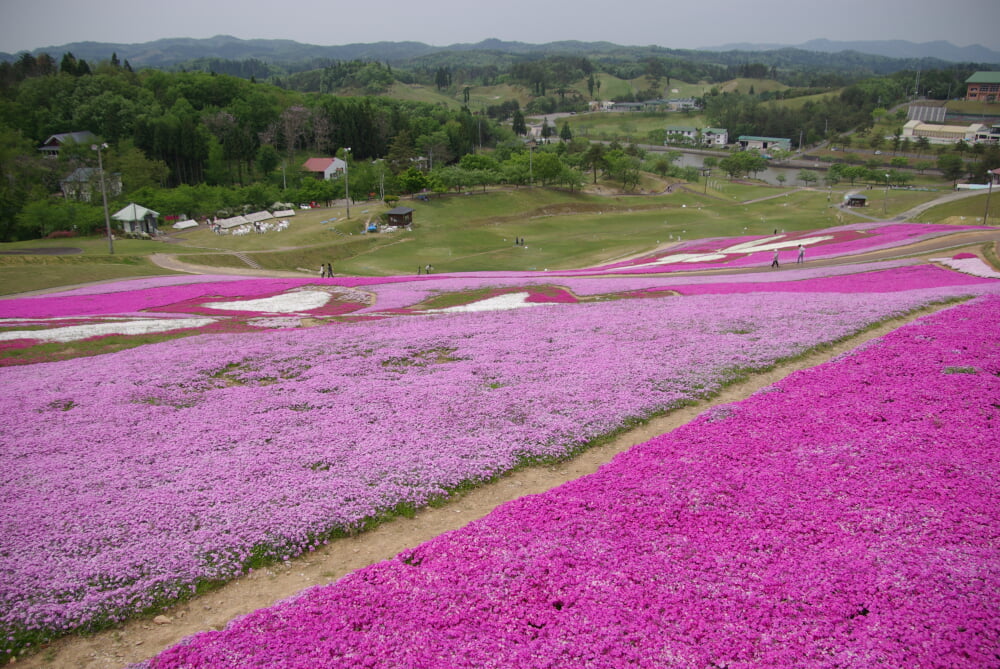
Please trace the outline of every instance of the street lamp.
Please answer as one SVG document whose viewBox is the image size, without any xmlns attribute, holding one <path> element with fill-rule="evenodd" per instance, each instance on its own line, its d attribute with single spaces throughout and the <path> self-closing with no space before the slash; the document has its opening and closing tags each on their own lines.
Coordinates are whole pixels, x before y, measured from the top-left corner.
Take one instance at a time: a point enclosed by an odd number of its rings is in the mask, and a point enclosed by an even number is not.
<svg viewBox="0 0 1000 669">
<path fill-rule="evenodd" d="M 883 208 L 883 216 L 885 216 L 887 212 L 887 197 L 889 185 L 890 174 L 886 173 L 885 175 L 886 181 L 886 185 L 884 193 Z"/>
<path fill-rule="evenodd" d="M 989 182 L 988 191 L 987 195 L 983 221 L 984 226 L 988 225 L 990 201 L 995 175 L 1000 175 L 1000 169 L 986 171 Z"/>
<path fill-rule="evenodd" d="M 102 149 L 108 148 L 108 143 L 103 143 L 99 145 L 95 144 L 91 145 L 91 149 L 96 151 L 98 155 L 100 180 L 104 214 L 106 226 L 106 231 L 109 247 L 109 254 L 114 254 L 113 241 L 107 202 L 102 156 Z"/>
<path fill-rule="evenodd" d="M 350 146 L 344 148 L 345 162 L 344 174 L 345 178 L 345 188 L 346 210 L 346 218 L 350 219 L 350 207 L 349 184 L 348 156 L 351 150 Z"/>
</svg>

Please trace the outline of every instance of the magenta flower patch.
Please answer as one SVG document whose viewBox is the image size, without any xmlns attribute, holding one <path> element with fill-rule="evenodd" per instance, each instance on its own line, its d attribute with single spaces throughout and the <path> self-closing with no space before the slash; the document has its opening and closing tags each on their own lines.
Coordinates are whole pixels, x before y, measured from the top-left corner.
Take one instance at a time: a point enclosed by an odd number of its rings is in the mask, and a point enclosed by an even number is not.
<svg viewBox="0 0 1000 669">
<path fill-rule="evenodd" d="M 225 631 L 200 633 L 140 666 L 152 669 L 270 667 L 844 667 L 994 667 L 1000 657 L 1000 530 L 1000 353 L 1000 298 L 993 296 L 925 317 L 833 362 L 795 374 L 742 402 L 713 409 L 692 423 L 621 454 L 596 473 L 544 493 L 505 504 L 485 518 L 325 586 L 236 620 Z"/>
</svg>

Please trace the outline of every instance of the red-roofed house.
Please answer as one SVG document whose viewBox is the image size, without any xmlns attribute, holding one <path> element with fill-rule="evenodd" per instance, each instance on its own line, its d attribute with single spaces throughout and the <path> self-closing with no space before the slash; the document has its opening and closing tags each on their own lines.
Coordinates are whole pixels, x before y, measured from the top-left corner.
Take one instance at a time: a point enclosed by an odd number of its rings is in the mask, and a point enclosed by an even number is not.
<svg viewBox="0 0 1000 669">
<path fill-rule="evenodd" d="M 344 160 L 337 158 L 310 158 L 304 163 L 303 168 L 318 178 L 328 180 L 340 176 L 345 172 L 347 166 Z"/>
</svg>

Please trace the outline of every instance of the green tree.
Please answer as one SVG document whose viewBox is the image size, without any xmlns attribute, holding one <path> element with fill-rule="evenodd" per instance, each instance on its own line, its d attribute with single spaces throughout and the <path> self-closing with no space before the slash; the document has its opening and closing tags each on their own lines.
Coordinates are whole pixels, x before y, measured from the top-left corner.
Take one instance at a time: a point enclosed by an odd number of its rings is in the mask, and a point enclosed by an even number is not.
<svg viewBox="0 0 1000 669">
<path fill-rule="evenodd" d="M 0 241 L 10 241 L 16 238 L 16 220 L 18 214 L 29 200 L 46 198 L 57 185 L 45 186 L 52 167 L 52 161 L 39 157 L 35 143 L 24 138 L 21 133 L 0 124 Z"/>
<path fill-rule="evenodd" d="M 227 163 L 224 157 L 224 151 L 220 142 L 215 137 L 211 136 L 208 139 L 208 157 L 205 165 L 204 176 L 206 182 L 210 185 L 230 185 L 232 182 Z"/>
<path fill-rule="evenodd" d="M 533 176 L 535 180 L 540 181 L 543 186 L 548 185 L 557 180 L 563 168 L 563 165 L 557 154 L 547 151 L 536 151 L 533 161 Z"/>
<path fill-rule="evenodd" d="M 921 136 L 916 139 L 916 144 L 918 152 L 918 155 L 922 155 L 925 153 L 927 153 L 930 147 L 930 142 L 928 138 Z"/>
<path fill-rule="evenodd" d="M 599 169 L 605 169 L 607 165 L 606 158 L 606 154 L 605 145 L 598 143 L 594 143 L 589 146 L 582 159 L 582 165 L 593 171 L 593 184 L 597 185 L 597 174 Z"/>
<path fill-rule="evenodd" d="M 398 182 L 402 191 L 406 193 L 416 193 L 427 187 L 427 180 L 424 174 L 415 167 L 411 167 L 398 175 Z"/>
<path fill-rule="evenodd" d="M 799 171 L 797 177 L 803 184 L 810 185 L 818 181 L 818 177 L 813 171 L 804 169 Z"/>
<path fill-rule="evenodd" d="M 659 157 L 654 162 L 652 168 L 653 172 L 657 174 L 662 178 L 670 171 L 672 166 L 670 161 L 665 157 Z"/>
<path fill-rule="evenodd" d="M 169 169 L 163 161 L 150 159 L 129 140 L 125 140 L 116 145 L 108 155 L 106 165 L 109 172 L 117 172 L 121 174 L 123 194 L 127 194 L 148 187 L 163 187 L 167 182 L 169 175 Z"/>
<path fill-rule="evenodd" d="M 104 224 L 103 207 L 71 200 L 53 199 L 42 199 L 27 203 L 18 214 L 15 236 L 20 239 L 42 238 L 56 231 L 73 231 L 83 235 L 89 235 Z"/>
<path fill-rule="evenodd" d="M 519 109 L 514 111 L 512 119 L 512 129 L 515 134 L 522 136 L 527 135 L 527 126 L 522 112 Z"/>
<path fill-rule="evenodd" d="M 607 166 L 607 170 L 611 178 L 622 182 L 623 189 L 627 190 L 631 190 L 638 186 L 640 179 L 641 160 L 638 157 L 629 155 L 623 151 L 617 150 L 609 152 L 606 158 Z"/>
<path fill-rule="evenodd" d="M 966 174 L 966 166 L 964 161 L 961 156 L 953 154 L 944 154 L 937 159 L 937 168 L 941 171 L 945 178 L 955 183 Z"/>
<path fill-rule="evenodd" d="M 568 142 L 572 140 L 573 135 L 568 122 L 564 122 L 560 130 L 559 135 L 564 142 Z"/>
<path fill-rule="evenodd" d="M 765 159 L 755 152 L 751 151 L 739 151 L 720 160 L 719 167 L 732 179 L 748 175 L 766 169 L 767 164 Z"/>
<path fill-rule="evenodd" d="M 543 118 L 543 122 L 542 126 L 540 130 L 540 134 L 543 139 L 547 139 L 552 136 L 554 131 L 552 127 L 548 123 L 547 118 Z"/>
<path fill-rule="evenodd" d="M 259 173 L 265 177 L 273 172 L 278 166 L 280 162 L 280 156 L 276 148 L 272 145 L 268 144 L 264 144 L 258 149 L 256 157 L 256 166 Z"/>
</svg>

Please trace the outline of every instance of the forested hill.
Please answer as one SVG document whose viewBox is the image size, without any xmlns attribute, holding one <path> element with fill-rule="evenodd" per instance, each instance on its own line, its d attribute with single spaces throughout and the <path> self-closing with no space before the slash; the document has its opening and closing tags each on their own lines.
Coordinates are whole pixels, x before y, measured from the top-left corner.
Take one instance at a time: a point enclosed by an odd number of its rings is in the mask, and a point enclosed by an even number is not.
<svg viewBox="0 0 1000 669">
<path fill-rule="evenodd" d="M 67 52 L 91 62 L 104 61 L 115 55 L 135 68 L 180 69 L 203 69 L 198 63 L 256 61 L 266 74 L 287 73 L 316 68 L 335 61 L 375 61 L 398 67 L 442 66 L 492 61 L 495 66 L 549 56 L 580 56 L 603 62 L 639 61 L 651 58 L 674 59 L 726 67 L 752 62 L 778 68 L 805 67 L 852 73 L 885 74 L 908 69 L 942 67 L 947 61 L 929 57 L 896 58 L 862 53 L 858 43 L 852 43 L 853 50 L 829 53 L 803 48 L 781 48 L 762 51 L 751 48 L 716 51 L 670 49 L 657 46 L 626 46 L 603 42 L 560 41 L 543 44 L 531 44 L 492 39 L 473 44 L 456 44 L 438 47 L 418 42 L 385 42 L 328 46 L 304 44 L 291 40 L 242 39 L 222 35 L 205 39 L 177 38 L 138 44 L 81 42 L 35 49 L 31 55 L 46 53 L 58 59 Z M 0 61 L 14 62 L 19 54 L 0 53 Z"/>
</svg>

